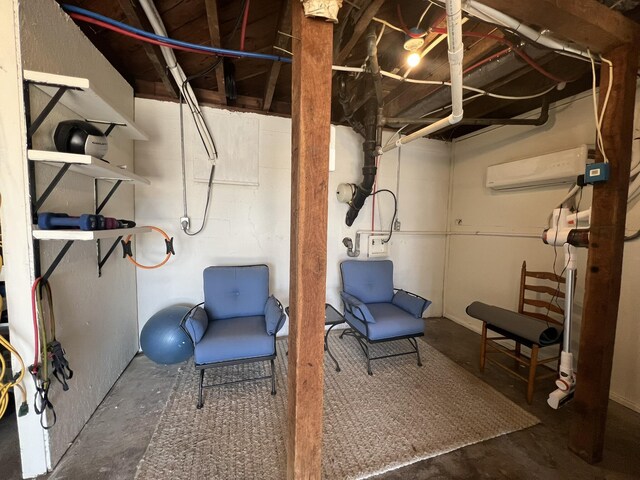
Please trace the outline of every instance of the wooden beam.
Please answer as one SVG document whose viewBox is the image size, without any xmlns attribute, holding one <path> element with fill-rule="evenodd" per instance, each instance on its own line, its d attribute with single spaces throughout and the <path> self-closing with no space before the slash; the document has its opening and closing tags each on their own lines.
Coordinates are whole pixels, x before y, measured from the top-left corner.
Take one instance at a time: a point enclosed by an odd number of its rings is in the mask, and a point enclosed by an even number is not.
<svg viewBox="0 0 640 480">
<path fill-rule="evenodd" d="M 160 79 L 164 85 L 168 93 L 173 97 L 178 98 L 179 94 L 179 89 L 176 83 L 170 77 L 167 70 L 167 65 L 159 46 L 150 44 L 142 41 L 142 46 L 154 69 Z M 131 26 L 144 30 L 153 32 L 153 30 L 146 16 L 129 0 L 118 0 L 119 5 Z"/>
<path fill-rule="evenodd" d="M 636 73 L 638 66 L 638 44 L 621 46 L 603 55 L 613 62 L 613 78 L 603 62 L 601 71 L 600 110 L 603 102 L 605 87 L 612 81 L 612 89 L 602 127 L 602 135 L 606 152 L 610 162 L 610 177 L 608 181 L 594 185 L 583 313 L 581 327 L 579 358 L 577 368 L 579 374 L 575 394 L 574 406 L 575 416 L 570 427 L 569 448 L 589 463 L 600 462 L 603 451 L 620 291 L 632 142 L 636 83 Z M 603 162 L 599 149 L 596 154 L 596 162 Z"/>
<path fill-rule="evenodd" d="M 640 37 L 640 26 L 634 22 L 626 18 L 621 14 L 594 0 L 547 0 L 525 1 L 501 0 L 481 0 L 483 4 L 496 9 L 523 22 L 527 25 L 548 29 L 556 36 L 565 38 L 599 53 L 606 52 L 622 44 L 634 44 Z"/>
<path fill-rule="evenodd" d="M 274 44 L 281 49 L 288 49 L 290 37 L 285 34 L 291 34 L 291 0 L 284 0 L 277 28 L 276 36 Z M 264 94 L 263 111 L 269 111 L 272 102 L 275 89 L 279 75 L 282 66 L 282 62 L 275 61 L 271 66 Z M 274 54 L 281 55 L 283 52 L 274 47 Z"/>
<path fill-rule="evenodd" d="M 342 65 L 348 57 L 354 47 L 363 34 L 385 0 L 372 0 L 370 4 L 364 9 L 355 25 L 353 33 L 351 37 L 340 51 L 335 59 L 335 65 Z"/>
<path fill-rule="evenodd" d="M 329 145 L 330 139 L 331 69 L 333 34 L 333 24 L 322 19 L 305 18 L 301 2 L 295 0 L 292 4 L 293 48 L 292 83 L 292 158 L 290 276 L 290 308 L 288 374 L 288 422 L 287 479 L 321 479 L 321 463 L 323 400 L 323 345 L 326 287 Z"/>
<path fill-rule="evenodd" d="M 238 95 L 234 105 L 230 106 L 225 103 L 224 95 L 216 91 L 197 88 L 193 88 L 194 92 L 200 104 L 217 108 L 222 108 L 233 111 L 238 111 L 263 113 L 262 106 L 262 98 L 248 96 L 242 95 Z M 165 101 L 173 101 L 177 103 L 179 99 L 169 97 L 163 85 L 159 82 L 153 82 L 137 79 L 135 82 L 135 96 L 139 98 L 144 98 Z M 273 101 L 270 113 L 285 116 L 290 116 L 291 110 L 291 106 L 288 102 L 278 101 Z"/>
<path fill-rule="evenodd" d="M 205 0 L 205 5 L 206 9 L 208 26 L 211 44 L 214 47 L 221 47 L 221 41 L 219 24 L 217 0 Z M 224 63 L 222 60 L 216 68 L 216 80 L 218 92 L 224 95 L 223 103 L 227 104 L 226 95 L 226 91 L 224 75 Z"/>
</svg>

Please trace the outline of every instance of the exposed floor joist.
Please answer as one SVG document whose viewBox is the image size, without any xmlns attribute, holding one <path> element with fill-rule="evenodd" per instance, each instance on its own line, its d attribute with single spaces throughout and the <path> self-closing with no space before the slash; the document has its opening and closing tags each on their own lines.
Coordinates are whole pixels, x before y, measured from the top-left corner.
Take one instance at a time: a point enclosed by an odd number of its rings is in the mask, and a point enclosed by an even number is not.
<svg viewBox="0 0 640 480">
<path fill-rule="evenodd" d="M 291 26 L 291 0 L 284 0 L 278 24 L 274 45 L 274 54 L 279 55 L 283 53 L 280 49 L 287 50 L 290 42 Z M 270 110 L 275 89 L 282 65 L 282 62 L 273 62 L 269 72 L 265 90 L 262 109 L 266 112 Z"/>
<path fill-rule="evenodd" d="M 217 0 L 204 0 L 206 9 L 208 27 L 212 47 L 221 47 L 221 40 L 219 22 Z M 221 103 L 226 104 L 227 102 L 225 89 L 224 66 L 224 62 L 220 61 L 215 70 L 217 87 L 218 92 L 222 94 Z"/>
<path fill-rule="evenodd" d="M 179 95 L 179 88 L 170 77 L 167 70 L 167 65 L 159 46 L 147 43 L 143 43 L 144 50 L 154 69 L 161 80 L 168 94 L 177 99 Z M 148 31 L 153 31 L 150 23 L 142 11 L 141 13 L 129 0 L 118 0 L 118 4 L 122 9 L 130 25 L 137 28 Z"/>
<path fill-rule="evenodd" d="M 336 65 L 342 65 L 345 61 L 370 24 L 373 18 L 386 0 L 372 0 L 371 2 L 361 14 L 360 17 L 356 23 L 351 37 L 340 51 L 334 61 Z"/>
</svg>

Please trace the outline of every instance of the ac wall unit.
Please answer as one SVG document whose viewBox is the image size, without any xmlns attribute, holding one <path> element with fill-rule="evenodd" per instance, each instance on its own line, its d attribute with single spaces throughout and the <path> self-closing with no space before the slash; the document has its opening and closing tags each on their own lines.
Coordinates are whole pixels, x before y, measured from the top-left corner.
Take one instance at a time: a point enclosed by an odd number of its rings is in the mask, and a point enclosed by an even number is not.
<svg viewBox="0 0 640 480">
<path fill-rule="evenodd" d="M 505 190 L 564 184 L 575 182 L 577 176 L 584 173 L 589 151 L 588 145 L 581 145 L 575 148 L 550 153 L 538 156 L 487 167 L 486 182 L 486 187 L 496 190 Z"/>
</svg>

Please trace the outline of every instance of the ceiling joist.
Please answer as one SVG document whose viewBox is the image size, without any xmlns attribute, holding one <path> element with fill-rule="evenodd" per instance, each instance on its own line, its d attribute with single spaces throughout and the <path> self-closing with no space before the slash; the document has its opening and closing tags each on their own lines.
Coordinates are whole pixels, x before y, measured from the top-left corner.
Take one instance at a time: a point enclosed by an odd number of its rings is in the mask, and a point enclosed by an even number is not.
<svg viewBox="0 0 640 480">
<path fill-rule="evenodd" d="M 206 9 L 208 26 L 211 46 L 216 47 L 221 47 L 221 41 L 219 21 L 217 0 L 204 0 Z M 221 61 L 215 69 L 217 88 L 218 92 L 222 94 L 221 101 L 222 104 L 227 104 L 224 74 L 224 62 Z"/>
<path fill-rule="evenodd" d="M 385 1 L 386 0 L 373 0 L 362 13 L 355 26 L 351 37 L 343 48 L 339 52 L 334 61 L 335 65 L 342 65 L 346 60 L 356 44 L 364 33 L 378 11 Z"/>
<path fill-rule="evenodd" d="M 289 44 L 291 31 L 291 0 L 285 0 L 282 7 L 275 38 L 274 54 L 281 55 L 283 50 L 287 50 Z M 282 65 L 282 62 L 273 62 L 270 69 L 265 90 L 262 109 L 264 111 L 270 111 L 271 105 L 275 89 Z"/>
<path fill-rule="evenodd" d="M 178 98 L 179 94 L 178 86 L 170 79 L 167 69 L 167 65 L 159 46 L 143 43 L 142 45 L 153 67 L 163 84 L 168 94 L 174 98 Z M 149 21 L 144 14 L 139 11 L 129 0 L 118 0 L 118 4 L 124 13 L 130 25 L 143 30 L 153 31 Z"/>
</svg>

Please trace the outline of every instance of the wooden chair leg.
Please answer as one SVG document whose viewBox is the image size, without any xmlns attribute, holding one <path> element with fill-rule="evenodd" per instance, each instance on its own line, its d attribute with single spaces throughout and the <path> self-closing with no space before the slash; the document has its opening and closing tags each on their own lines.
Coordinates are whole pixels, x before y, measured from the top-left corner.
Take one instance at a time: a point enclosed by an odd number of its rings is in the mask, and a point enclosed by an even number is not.
<svg viewBox="0 0 640 480">
<path fill-rule="evenodd" d="M 529 374 L 527 393 L 527 401 L 530 405 L 532 403 L 534 391 L 536 374 L 538 362 L 538 354 L 539 346 L 534 344 L 531 350 L 531 354 Z"/>
<path fill-rule="evenodd" d="M 515 356 L 519 359 L 521 355 L 521 346 L 520 342 L 515 341 Z M 514 360 L 515 363 L 514 363 L 516 370 L 519 370 L 520 366 L 520 362 L 518 360 Z"/>
<path fill-rule="evenodd" d="M 480 371 L 484 373 L 486 358 L 486 354 L 487 332 L 487 323 L 483 321 L 482 331 L 482 335 L 480 353 Z"/>
</svg>

